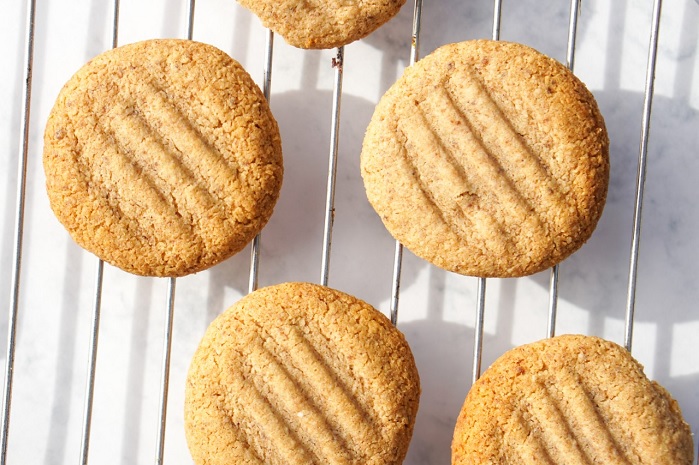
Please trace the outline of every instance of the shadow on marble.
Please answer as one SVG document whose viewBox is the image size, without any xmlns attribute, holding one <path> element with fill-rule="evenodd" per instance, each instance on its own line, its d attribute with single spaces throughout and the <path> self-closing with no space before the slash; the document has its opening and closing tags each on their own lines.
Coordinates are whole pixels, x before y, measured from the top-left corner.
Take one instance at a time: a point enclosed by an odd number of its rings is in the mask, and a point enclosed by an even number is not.
<svg viewBox="0 0 699 465">
<path fill-rule="evenodd" d="M 70 416 L 70 403 L 64 400 L 72 398 L 72 392 L 76 387 L 72 382 L 72 369 L 76 353 L 76 342 L 79 337 L 77 329 L 80 316 L 75 307 L 76 296 L 80 293 L 80 277 L 84 271 L 81 258 L 84 252 L 75 244 L 70 244 L 66 247 L 65 256 L 66 272 L 64 276 L 62 297 L 59 304 L 60 318 L 60 324 L 56 331 L 59 336 L 54 364 L 55 372 L 53 391 L 54 400 L 50 414 L 48 439 L 46 446 L 45 464 L 61 463 L 59 459 L 64 457 L 67 440 L 67 431 L 65 427 Z"/>
<path fill-rule="evenodd" d="M 443 312 L 447 272 L 431 266 L 429 280 L 428 313 L 425 319 L 398 325 L 410 344 L 420 373 L 422 393 L 413 439 L 406 463 L 450 464 L 450 447 L 454 425 L 467 393 L 470 389 L 473 369 L 474 340 L 475 334 L 474 329 L 460 324 L 444 321 Z M 484 333 L 481 371 L 485 370 L 497 357 L 514 346 L 507 337 L 513 330 L 516 296 L 516 281 L 505 279 L 500 287 L 498 315 L 494 334 Z"/>
<path fill-rule="evenodd" d="M 228 54 L 241 63 L 246 63 L 248 58 L 248 53 L 251 37 L 252 22 L 253 20 L 252 14 L 247 10 L 243 9 L 236 10 L 235 23 L 232 25 L 233 37 L 229 47 L 225 49 Z"/>
<path fill-rule="evenodd" d="M 125 382 L 127 394 L 124 400 L 122 439 L 122 464 L 127 465 L 136 462 L 135 452 L 139 450 L 139 445 L 143 438 L 141 421 L 144 405 L 144 400 L 147 396 L 145 380 L 146 370 L 146 359 L 143 355 L 143 349 L 146 345 L 149 335 L 149 313 L 151 299 L 153 295 L 153 279 L 138 279 L 136 283 L 135 296 L 133 304 L 133 316 L 129 335 L 127 372 Z"/>
<path fill-rule="evenodd" d="M 699 296 L 694 280 L 699 271 L 699 257 L 693 240 L 699 227 L 694 185 L 699 116 L 679 99 L 656 97 L 654 104 L 639 281 L 637 321 L 657 323 L 655 377 L 678 398 L 689 423 L 699 425 L 698 374 L 671 375 L 673 329 L 676 324 L 697 321 L 692 314 Z M 319 60 L 317 52 L 309 53 L 302 91 L 274 94 L 271 105 L 281 124 L 287 173 L 279 204 L 262 237 L 261 285 L 293 280 L 319 281 L 332 92 L 319 90 L 313 76 Z M 589 333 L 601 334 L 606 318 L 623 318 L 642 94 L 611 89 L 595 92 L 612 134 L 612 182 L 606 211 L 592 240 L 561 266 L 560 298 L 591 312 Z M 398 325 L 411 343 L 421 375 L 423 394 L 413 441 L 406 463 L 449 464 L 451 431 L 470 384 L 474 331 L 469 327 L 443 320 L 446 272 L 431 267 L 427 318 Z M 343 115 L 337 185 L 336 215 L 329 284 L 373 303 L 384 301 L 388 295 L 394 243 L 363 196 L 358 160 L 363 132 L 374 109 L 371 102 L 345 94 L 342 104 Z M 81 275 L 93 272 L 80 266 L 78 247 L 68 246 L 64 257 L 68 266 L 60 308 L 59 339 L 55 356 L 54 397 L 44 464 L 58 463 L 65 454 L 66 428 L 70 405 L 63 403 L 77 387 L 71 381 L 78 317 L 73 311 L 71 296 L 77 293 Z M 152 280 L 138 280 L 131 330 L 126 341 L 129 363 L 126 381 L 130 395 L 125 404 L 123 438 L 125 461 L 139 440 L 138 421 L 142 408 L 145 363 L 138 352 L 148 333 L 147 311 Z M 446 42 L 490 35 L 492 2 L 448 2 L 425 7 L 423 23 L 441 25 L 423 31 L 423 50 L 427 52 Z M 508 6 L 503 24 L 503 40 L 527 33 L 527 42 L 560 59 L 565 39 L 550 47 L 551 36 L 565 37 L 567 11 L 562 5 L 549 9 L 532 1 Z M 394 82 L 397 65 L 408 61 L 412 12 L 409 1 L 397 17 L 365 41 L 384 52 L 380 84 L 385 89 Z M 227 288 L 245 294 L 248 284 L 249 252 L 249 248 L 210 270 L 207 294 L 207 309 L 209 320 L 235 302 L 224 302 Z M 484 337 L 484 366 L 509 348 L 517 298 L 515 281 L 502 283 L 496 333 Z M 515 22 L 517 15 L 533 7 L 553 29 L 537 28 Z M 235 49 L 246 50 L 250 19 L 242 14 L 236 23 Z M 2 261 L 10 257 L 14 216 L 4 216 Z M 6 211 L 14 210 L 16 168 L 5 173 Z M 408 287 L 428 264 L 422 263 L 404 268 L 403 283 Z M 675 84 L 679 95 L 691 88 L 692 74 L 680 73 Z M 100 2 L 93 2 L 92 18 L 110 14 Z M 7 143 L 14 154 L 19 146 L 19 118 L 15 138 Z M 547 274 L 526 278 L 548 287 Z M 9 295 L 9 278 L 3 280 L 0 297 Z M 620 60 L 621 48 L 609 55 L 607 64 Z M 0 315 L 0 334 L 6 334 L 6 316 Z M 21 98 L 17 97 L 11 102 L 19 116 Z M 40 60 L 35 65 L 35 75 L 45 74 Z M 615 11 L 623 12 L 624 1 L 615 3 Z M 88 43 L 87 55 L 94 54 L 95 44 Z M 46 48 L 39 38 L 37 48 Z"/>
<path fill-rule="evenodd" d="M 639 296 L 652 301 L 657 306 L 675 301 L 696 302 L 699 293 L 692 284 L 692 278 L 699 270 L 699 254 L 691 239 L 699 224 L 699 207 L 695 201 L 696 194 L 694 173 L 697 168 L 696 148 L 699 144 L 699 135 L 695 129 L 699 123 L 699 113 L 679 101 L 657 96 L 654 100 L 640 243 L 639 268 Z M 626 286 L 633 219 L 640 124 L 641 95 L 631 92 L 597 92 L 598 100 L 606 119 L 611 139 L 611 172 L 608 198 L 602 218 L 591 240 L 561 265 L 561 272 L 566 275 L 566 284 L 560 289 L 561 297 L 583 307 L 614 316 L 625 304 Z M 667 289 L 661 294 L 644 295 L 643 284 L 648 283 L 654 289 Z M 591 286 L 605 291 L 603 297 L 584 291 Z"/>
<path fill-rule="evenodd" d="M 523 42 L 554 58 L 561 60 L 565 57 L 569 13 L 568 4 L 564 2 L 550 3 L 529 1 L 508 3 L 502 7 L 501 26 L 501 39 L 506 40 Z M 466 40 L 492 37 L 493 19 L 493 1 L 467 2 L 451 0 L 442 2 L 427 3 L 423 4 L 420 37 L 420 57 L 429 54 L 441 45 Z M 382 51 L 384 64 L 381 82 L 383 88 L 388 88 L 396 78 L 391 72 L 399 62 L 405 65 L 409 62 L 413 15 L 413 2 L 406 2 L 399 14 L 363 41 Z M 584 33 L 587 22 L 585 16 L 581 16 L 578 25 L 579 33 Z M 526 18 L 537 18 L 537 26 L 521 19 Z"/>
<path fill-rule="evenodd" d="M 12 289 L 11 277 L 14 264 L 14 253 L 17 206 L 18 172 L 22 150 L 22 132 L 24 89 L 24 83 L 26 75 L 25 62 L 25 35 L 23 31 L 21 43 L 23 45 L 15 50 L 16 56 L 13 62 L 18 64 L 15 69 L 9 70 L 9 75 L 15 76 L 12 83 L 13 90 L 11 100 L 5 103 L 11 108 L 9 126 L 11 131 L 8 139 L 2 142 L 9 161 L 3 174 L 4 200 L 2 220 L 0 258 L 3 265 L 0 283 L 0 297 L 3 302 L 9 302 Z M 27 171 L 32 174 L 33 153 L 41 154 L 40 137 L 43 132 L 44 123 L 36 120 L 35 114 L 30 123 L 30 137 L 28 141 L 28 152 Z M 6 345 L 7 321 L 7 307 L 3 305 L 0 309 L 0 343 Z M 37 34 L 34 41 L 35 55 L 39 57 L 43 56 L 47 47 L 45 35 Z M 35 77 L 45 75 L 45 63 L 39 58 L 35 58 L 32 72 Z M 41 105 L 41 92 L 33 92 L 30 109 Z M 36 12 L 36 21 L 48 22 L 48 15 L 44 8 Z M 25 212 L 25 230 L 29 229 L 31 220 Z M 28 186 L 25 204 L 31 201 L 30 194 L 31 190 Z M 27 184 L 31 183 L 34 179 L 28 179 Z M 24 211 L 31 211 L 27 205 Z M 21 20 L 26 20 L 24 13 Z"/>
<path fill-rule="evenodd" d="M 76 305 L 81 289 L 82 276 L 86 273 L 91 275 L 95 272 L 91 266 L 85 267 L 84 263 L 97 264 L 97 258 L 87 254 L 75 244 L 69 243 L 66 248 L 65 259 L 66 269 L 60 305 L 60 323 L 56 329 L 59 336 L 54 356 L 55 357 L 52 395 L 53 400 L 49 418 L 44 464 L 48 465 L 62 463 L 70 442 L 69 431 L 66 427 L 70 422 L 72 415 L 84 413 L 73 400 L 80 397 L 74 392 L 83 390 L 86 386 L 74 382 L 76 360 L 80 371 L 87 368 L 83 366 L 86 355 L 76 349 L 82 343 L 85 333 L 80 331 L 80 320 L 84 320 L 89 309 L 80 310 Z M 149 336 L 150 321 L 153 307 L 151 301 L 155 281 L 151 278 L 140 278 L 135 281 L 134 298 L 130 313 L 131 317 L 124 335 L 124 345 L 125 357 L 128 361 L 124 381 L 127 396 L 123 399 L 123 424 L 122 435 L 124 447 L 122 455 L 124 463 L 134 463 L 128 459 L 138 450 L 138 442 L 142 439 L 140 419 L 143 413 L 143 403 L 147 395 L 145 379 L 146 369 L 146 360 L 144 352 Z"/>
<path fill-rule="evenodd" d="M 332 92 L 306 89 L 273 95 L 272 108 L 280 124 L 284 151 L 285 177 L 280 197 L 272 217 L 262 234 L 262 252 L 260 264 L 260 286 L 287 281 L 301 281 L 318 282 L 320 278 L 327 177 L 327 173 L 332 104 Z M 375 304 L 390 295 L 390 281 L 394 242 L 366 199 L 359 169 L 359 157 L 364 131 L 373 111 L 373 105 L 364 99 L 350 95 L 343 95 L 341 108 L 342 114 L 336 183 L 335 214 L 330 262 L 329 285 L 354 295 Z M 211 270 L 213 286 L 236 285 L 247 285 L 237 262 L 219 265 Z M 406 286 L 414 280 L 419 268 L 405 272 L 402 278 Z M 372 284 L 386 279 L 385 286 Z M 211 287 L 210 294 L 220 293 L 215 287 Z"/>
<path fill-rule="evenodd" d="M 9 154 L 5 172 L 3 176 L 4 200 L 2 207 L 4 213 L 1 231 L 0 261 L 3 265 L 2 270 L 2 279 L 0 279 L 0 298 L 2 302 L 9 302 L 12 289 L 12 273 L 11 264 L 14 260 L 14 240 L 16 224 L 16 211 L 18 180 L 17 175 L 21 144 L 20 124 L 21 118 L 21 79 L 17 79 L 12 99 L 7 103 L 12 109 L 11 115 L 18 115 L 10 121 L 11 131 L 10 138 L 6 139 L 2 145 L 5 153 Z M 0 341 L 5 347 L 7 330 L 7 307 L 3 306 L 0 312 Z M 18 76 L 24 73 L 18 71 Z"/>
<path fill-rule="evenodd" d="M 696 201 L 696 173 L 699 168 L 696 152 L 699 142 L 699 113 L 679 100 L 656 96 L 653 105 L 640 243 L 634 320 L 637 324 L 650 323 L 654 325 L 655 346 L 654 378 L 671 390 L 680 402 L 691 424 L 697 424 L 699 413 L 694 392 L 699 375 L 674 377 L 671 372 L 671 360 L 679 356 L 673 350 L 674 332 L 678 325 L 697 322 L 696 303 L 699 299 L 696 277 L 699 273 L 699 251 L 693 238 L 699 227 L 699 206 Z M 598 92 L 598 99 L 610 130 L 612 167 L 608 201 L 602 218 L 591 240 L 560 266 L 559 297 L 590 311 L 590 334 L 603 334 L 606 321 L 613 319 L 624 321 L 626 304 L 637 165 L 640 139 L 640 111 L 643 96 L 632 91 Z M 543 286 L 549 286 L 544 275 L 531 278 Z"/>
</svg>

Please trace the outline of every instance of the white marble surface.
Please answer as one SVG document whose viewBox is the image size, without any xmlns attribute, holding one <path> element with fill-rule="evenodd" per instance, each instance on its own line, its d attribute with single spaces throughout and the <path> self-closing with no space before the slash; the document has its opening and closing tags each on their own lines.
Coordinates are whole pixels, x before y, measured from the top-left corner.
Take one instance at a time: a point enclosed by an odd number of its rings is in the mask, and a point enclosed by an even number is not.
<svg viewBox="0 0 699 465">
<path fill-rule="evenodd" d="M 112 5 L 107 0 L 38 1 L 30 132 L 24 247 L 8 464 L 78 463 L 96 259 L 76 247 L 51 214 L 43 188 L 41 161 L 43 125 L 59 87 L 89 58 L 111 46 Z M 664 384 L 678 400 L 695 433 L 699 427 L 699 257 L 697 185 L 699 146 L 699 7 L 693 0 L 664 0 L 641 242 L 633 354 L 646 366 L 648 375 Z M 598 335 L 622 343 L 635 183 L 652 1 L 636 0 L 583 0 L 574 70 L 596 95 L 611 134 L 612 176 L 607 207 L 592 240 L 561 266 L 558 333 L 577 332 Z M 299 51 L 276 38 L 271 103 L 282 130 L 286 170 L 282 196 L 262 239 L 260 286 L 294 280 L 319 281 L 333 77 L 330 63 L 335 51 Z M 165 280 L 132 277 L 107 265 L 105 273 L 90 463 L 125 464 L 154 463 L 166 288 Z M 395 19 L 368 38 L 346 47 L 334 235 L 329 284 L 366 300 L 387 313 L 390 295 L 393 243 L 364 197 L 357 161 L 363 133 L 378 98 L 400 74 L 408 60 L 413 6 L 410 0 Z M 422 377 L 423 395 L 407 464 L 448 464 L 452 427 L 470 383 L 477 280 L 441 271 L 405 252 L 399 326 L 411 343 Z M 246 251 L 209 271 L 177 280 L 172 367 L 164 463 L 191 464 L 182 429 L 183 384 L 190 356 L 209 321 L 246 292 L 250 251 Z M 24 67 L 26 1 L 4 2 L 0 23 L 1 79 L 0 110 L 0 199 L 1 217 L 0 342 L 4 348 L 11 287 L 12 252 Z M 549 276 L 547 272 L 527 278 L 487 281 L 484 367 L 510 347 L 545 337 Z M 195 10 L 194 39 L 217 45 L 237 59 L 261 82 L 265 33 L 256 19 L 231 0 L 199 0 Z M 564 62 L 570 2 L 504 1 L 501 38 L 528 44 Z M 423 10 L 422 55 L 447 42 L 491 36 L 493 2 L 482 0 L 425 0 Z M 121 1 L 119 44 L 150 38 L 186 36 L 186 2 L 181 0 Z"/>
</svg>

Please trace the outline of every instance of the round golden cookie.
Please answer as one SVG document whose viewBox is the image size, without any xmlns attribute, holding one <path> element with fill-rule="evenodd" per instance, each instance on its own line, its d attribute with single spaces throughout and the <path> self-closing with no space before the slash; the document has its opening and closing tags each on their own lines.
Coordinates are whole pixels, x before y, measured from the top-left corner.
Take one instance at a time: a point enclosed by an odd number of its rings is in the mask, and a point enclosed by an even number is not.
<svg viewBox="0 0 699 465">
<path fill-rule="evenodd" d="M 452 465 L 502 464 L 631 465 L 693 465 L 693 442 L 690 428 L 684 421 L 677 403 L 663 387 L 647 379 L 640 364 L 623 348 L 611 342 L 594 337 L 575 335 L 565 335 L 518 347 L 507 352 L 494 363 L 473 386 L 468 395 L 456 423 L 452 445 Z"/>
<path fill-rule="evenodd" d="M 252 11 L 260 19 L 264 26 L 279 34 L 292 46 L 307 49 L 325 49 L 343 46 L 370 34 L 398 13 L 406 0 L 326 0 L 318 1 L 290 0 L 238 0 L 240 4 Z"/>
<path fill-rule="evenodd" d="M 509 277 L 529 275 L 555 265 L 577 250 L 591 235 L 601 215 L 606 197 L 609 175 L 608 138 L 604 123 L 592 94 L 565 66 L 526 46 L 513 43 L 479 40 L 445 45 L 407 69 L 380 100 L 366 132 L 361 157 L 361 170 L 368 199 L 391 234 L 415 254 L 442 268 L 462 274 L 485 277 Z"/>
<path fill-rule="evenodd" d="M 238 62 L 211 45 L 185 40 L 151 40 L 118 47 L 93 58 L 66 83 L 58 96 L 45 128 L 43 158 L 48 196 L 53 211 L 77 243 L 109 263 L 136 275 L 181 276 L 209 268 L 241 250 L 264 226 L 271 215 L 282 185 L 283 169 L 279 129 L 260 90 Z"/>
<path fill-rule="evenodd" d="M 207 330 L 192 360 L 187 379 L 185 401 L 185 430 L 188 444 L 195 464 L 271 464 L 286 465 L 309 464 L 401 464 L 407 451 L 419 402 L 419 378 L 412 354 L 404 337 L 385 316 L 365 302 L 333 289 L 306 283 L 286 283 L 257 290 L 245 297 L 218 317 Z"/>
</svg>

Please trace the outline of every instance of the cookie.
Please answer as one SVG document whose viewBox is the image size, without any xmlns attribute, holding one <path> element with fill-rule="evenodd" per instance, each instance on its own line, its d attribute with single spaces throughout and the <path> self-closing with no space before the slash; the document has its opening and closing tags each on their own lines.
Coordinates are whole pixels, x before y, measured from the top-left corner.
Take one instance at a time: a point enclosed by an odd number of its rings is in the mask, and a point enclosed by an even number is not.
<svg viewBox="0 0 699 465">
<path fill-rule="evenodd" d="M 466 399 L 456 423 L 452 446 L 452 465 L 504 464 L 562 464 L 693 465 L 693 444 L 690 428 L 684 421 L 677 403 L 663 387 L 647 379 L 640 364 L 623 348 L 611 342 L 594 337 L 577 335 L 565 335 L 518 347 L 507 352 L 494 363 L 473 386 Z"/>
<path fill-rule="evenodd" d="M 211 45 L 185 40 L 151 40 L 118 47 L 95 57 L 70 78 L 60 92 L 46 124 L 43 159 L 48 197 L 55 215 L 78 244 L 113 265 L 136 275 L 176 277 L 207 269 L 243 249 L 265 225 L 271 215 L 281 187 L 283 172 L 281 143 L 278 126 L 259 88 L 238 62 Z"/>
<path fill-rule="evenodd" d="M 419 402 L 419 379 L 413 357 L 405 339 L 384 315 L 363 301 L 333 289 L 306 283 L 286 283 L 260 289 L 246 296 L 214 320 L 206 332 L 192 359 L 187 378 L 185 400 L 185 433 L 194 462 L 198 465 L 233 464 L 401 464 L 407 451 Z"/>
<path fill-rule="evenodd" d="M 514 43 L 479 40 L 445 45 L 407 69 L 404 74 L 380 99 L 366 132 L 361 155 L 361 171 L 368 199 L 390 233 L 413 253 L 435 265 L 460 274 L 484 277 L 510 277 L 530 275 L 559 263 L 582 246 L 592 234 L 603 211 L 609 179 L 609 143 L 604 121 L 591 92 L 566 67 L 529 47 Z"/>
<path fill-rule="evenodd" d="M 406 0 L 329 0 L 308 2 L 300 0 L 238 0 L 240 4 L 254 13 L 266 27 L 283 37 L 287 43 L 298 48 L 311 49 L 325 49 L 343 46 L 366 36 L 381 26 L 398 13 Z"/>
</svg>

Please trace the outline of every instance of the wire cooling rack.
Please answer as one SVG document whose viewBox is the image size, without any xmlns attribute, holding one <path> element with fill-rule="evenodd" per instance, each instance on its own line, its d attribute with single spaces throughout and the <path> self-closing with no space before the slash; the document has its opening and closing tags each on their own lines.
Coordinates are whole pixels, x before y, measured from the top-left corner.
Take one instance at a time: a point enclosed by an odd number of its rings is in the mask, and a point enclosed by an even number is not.
<svg viewBox="0 0 699 465">
<path fill-rule="evenodd" d="M 85 0 L 77 7 L 30 0 L 5 17 L 25 28 L 15 27 L 7 50 L 23 52 L 23 62 L 7 80 L 12 112 L 7 110 L 7 135 L 17 144 L 4 166 L 8 172 L 4 206 L 3 275 L 8 306 L 0 463 L 190 463 L 181 431 L 181 392 L 188 359 L 209 320 L 244 293 L 283 280 L 316 280 L 312 270 L 320 263 L 320 282 L 354 294 L 381 308 L 405 333 L 414 350 L 423 381 L 423 397 L 414 439 L 406 463 L 448 463 L 450 430 L 466 391 L 488 363 L 510 346 L 563 332 L 588 332 L 615 339 L 634 353 L 678 399 L 695 432 L 699 421 L 699 355 L 694 335 L 698 329 L 694 230 L 699 215 L 686 191 L 666 187 L 691 185 L 692 157 L 674 154 L 695 151 L 699 101 L 696 22 L 699 8 L 691 2 L 663 0 L 606 2 L 573 0 L 546 7 L 529 2 L 435 2 L 409 1 L 396 19 L 363 41 L 333 50 L 320 52 L 291 49 L 233 2 L 155 2 L 150 7 L 118 0 L 111 3 Z M 362 132 L 374 103 L 405 67 L 444 42 L 478 37 L 522 41 L 556 57 L 594 86 L 611 133 L 613 169 L 609 203 L 598 231 L 578 254 L 546 273 L 519 280 L 492 280 L 458 277 L 427 266 L 387 236 L 366 205 L 356 171 Z M 40 137 L 46 112 L 60 85 L 86 60 L 110 46 L 156 36 L 175 36 L 215 43 L 245 65 L 259 83 L 282 127 L 286 168 L 285 190 L 270 225 L 251 244 L 248 252 L 196 277 L 160 280 L 127 276 L 74 247 L 48 215 L 46 202 L 41 200 Z M 46 42 L 62 36 L 68 48 L 81 42 L 75 33 L 81 18 L 86 25 L 83 58 Z M 656 74 L 664 69 L 674 72 L 674 85 L 655 97 Z M 161 31 L 144 22 L 152 8 L 163 10 Z M 652 217 L 642 236 L 642 215 L 648 190 Z M 56 49 L 72 59 L 60 76 L 49 68 L 62 60 Z M 658 236 L 663 236 L 663 260 L 655 249 Z M 662 23 L 670 40 L 658 46 Z M 646 189 L 646 177 L 655 174 L 656 188 Z M 623 146 L 624 153 L 636 153 L 633 161 L 614 152 Z M 296 155 L 312 146 L 313 158 Z M 652 226 L 659 216 L 668 229 Z M 589 29 L 578 48 L 581 27 Z M 644 239 L 652 243 L 644 260 Z M 624 264 L 614 260 L 623 247 Z M 320 257 L 309 244 L 320 244 Z M 347 74 L 350 91 L 342 90 Z M 219 11 L 230 12 L 230 24 Z"/>
</svg>

